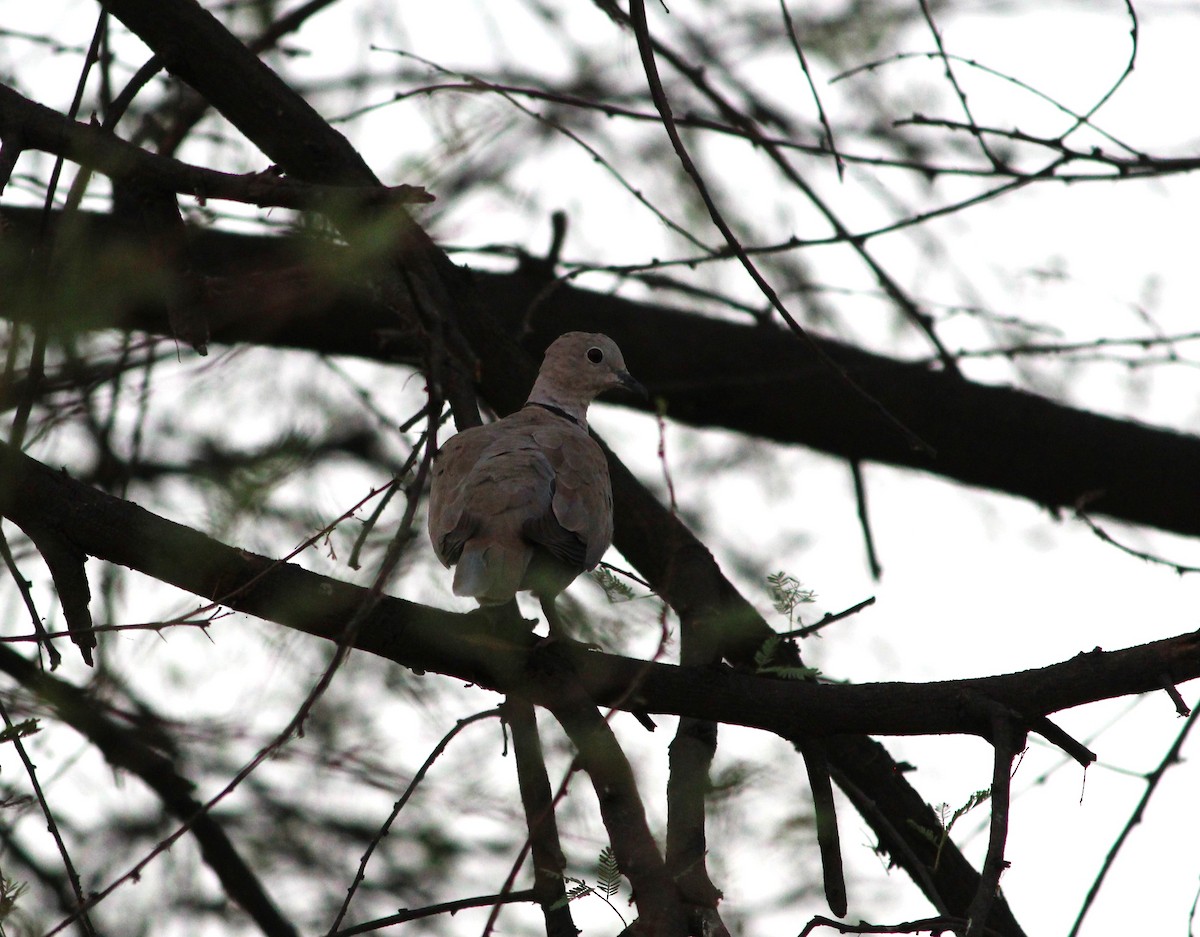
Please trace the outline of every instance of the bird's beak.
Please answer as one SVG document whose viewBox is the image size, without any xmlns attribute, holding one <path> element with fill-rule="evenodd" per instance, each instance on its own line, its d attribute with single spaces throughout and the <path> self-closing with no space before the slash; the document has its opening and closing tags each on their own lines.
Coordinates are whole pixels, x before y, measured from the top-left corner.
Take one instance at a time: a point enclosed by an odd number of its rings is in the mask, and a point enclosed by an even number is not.
<svg viewBox="0 0 1200 937">
<path fill-rule="evenodd" d="M 628 372 L 623 370 L 614 372 L 620 386 L 634 393 L 644 399 L 648 399 L 649 395 L 647 389 Z"/>
</svg>

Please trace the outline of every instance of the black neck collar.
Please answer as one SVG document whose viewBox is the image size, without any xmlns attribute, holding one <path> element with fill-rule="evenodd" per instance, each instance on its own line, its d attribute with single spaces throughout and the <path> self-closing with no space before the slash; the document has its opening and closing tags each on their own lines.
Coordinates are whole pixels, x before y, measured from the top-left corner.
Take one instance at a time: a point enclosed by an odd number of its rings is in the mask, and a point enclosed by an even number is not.
<svg viewBox="0 0 1200 937">
<path fill-rule="evenodd" d="M 567 420 L 578 427 L 582 428 L 580 421 L 567 411 L 557 406 L 545 403 L 534 401 L 530 401 L 525 406 L 536 406 L 544 409 L 558 416 Z"/>
</svg>

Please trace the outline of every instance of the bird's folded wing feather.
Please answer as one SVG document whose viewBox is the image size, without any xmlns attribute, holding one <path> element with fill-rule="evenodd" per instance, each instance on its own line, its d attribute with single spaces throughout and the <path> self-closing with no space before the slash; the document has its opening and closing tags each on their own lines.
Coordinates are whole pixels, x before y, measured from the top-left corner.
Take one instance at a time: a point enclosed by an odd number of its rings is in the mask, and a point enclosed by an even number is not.
<svg viewBox="0 0 1200 937">
<path fill-rule="evenodd" d="M 456 562 L 466 540 L 488 528 L 493 537 L 506 527 L 512 537 L 523 537 L 540 545 L 564 562 L 581 570 L 595 567 L 612 540 L 612 506 L 607 463 L 599 446 L 581 429 L 552 414 L 528 408 L 490 425 L 465 430 L 448 440 L 435 460 L 430 502 L 430 532 L 437 557 L 447 566 Z"/>
<path fill-rule="evenodd" d="M 552 517 L 539 518 L 540 536 L 532 537 L 561 559 L 582 570 L 594 568 L 611 543 L 613 532 L 611 493 L 607 463 L 602 450 L 587 433 L 551 416 L 555 423 L 538 426 L 533 433 L 534 440 L 547 457 L 554 471 L 555 484 Z M 567 536 L 575 543 L 575 549 L 566 549 Z M 555 527 L 562 531 L 558 536 L 552 535 Z"/>
</svg>

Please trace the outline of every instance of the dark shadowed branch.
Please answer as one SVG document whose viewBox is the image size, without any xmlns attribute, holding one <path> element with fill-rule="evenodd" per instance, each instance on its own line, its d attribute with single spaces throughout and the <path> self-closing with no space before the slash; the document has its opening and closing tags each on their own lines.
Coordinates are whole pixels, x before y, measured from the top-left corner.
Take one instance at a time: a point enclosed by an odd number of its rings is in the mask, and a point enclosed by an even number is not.
<svg viewBox="0 0 1200 937">
<path fill-rule="evenodd" d="M 127 728 L 110 719 L 88 694 L 72 684 L 43 673 L 15 652 L 0 645 L 0 669 L 47 703 L 57 716 L 90 741 L 114 768 L 130 772 L 154 791 L 168 811 L 177 818 L 188 823 L 205 862 L 216 876 L 227 894 L 243 909 L 267 937 L 295 937 L 297 932 L 283 916 L 262 885 L 257 874 L 237 850 L 221 825 L 194 797 L 192 783 L 182 776 L 168 757 L 148 742 L 136 728 Z M 80 909 L 81 920 L 88 922 L 86 909 Z"/>
</svg>

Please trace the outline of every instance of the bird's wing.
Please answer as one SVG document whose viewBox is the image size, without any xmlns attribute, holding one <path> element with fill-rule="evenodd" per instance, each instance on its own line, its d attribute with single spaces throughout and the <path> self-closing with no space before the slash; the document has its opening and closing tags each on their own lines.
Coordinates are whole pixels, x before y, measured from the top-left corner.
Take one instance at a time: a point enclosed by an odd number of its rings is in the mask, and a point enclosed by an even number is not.
<svg viewBox="0 0 1200 937">
<path fill-rule="evenodd" d="M 544 453 L 554 473 L 554 489 L 551 510 L 530 521 L 526 527 L 526 535 L 564 562 L 582 571 L 593 568 L 612 542 L 613 528 L 611 491 L 607 463 L 602 450 L 585 431 L 548 413 L 532 431 L 532 436 L 540 451 Z"/>
<path fill-rule="evenodd" d="M 465 480 L 492 438 L 491 426 L 477 426 L 456 434 L 443 444 L 433 461 L 428 509 L 428 532 L 436 554 L 443 565 L 448 567 L 457 562 L 465 542 L 471 536 L 473 520 L 464 510 L 467 492 L 463 485 Z"/>
<path fill-rule="evenodd" d="M 435 458 L 429 505 L 429 534 L 438 557 L 446 567 L 457 564 L 454 586 L 456 594 L 471 595 L 486 603 L 507 601 L 519 588 L 537 588 L 526 577 L 537 546 L 562 565 L 546 576 L 553 592 L 565 587 L 577 573 L 594 567 L 610 545 L 613 533 L 611 491 L 604 453 L 583 429 L 561 416 L 540 408 L 527 408 L 495 423 L 467 430 L 451 438 Z"/>
</svg>

